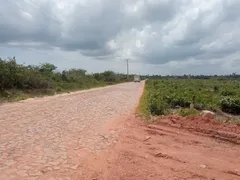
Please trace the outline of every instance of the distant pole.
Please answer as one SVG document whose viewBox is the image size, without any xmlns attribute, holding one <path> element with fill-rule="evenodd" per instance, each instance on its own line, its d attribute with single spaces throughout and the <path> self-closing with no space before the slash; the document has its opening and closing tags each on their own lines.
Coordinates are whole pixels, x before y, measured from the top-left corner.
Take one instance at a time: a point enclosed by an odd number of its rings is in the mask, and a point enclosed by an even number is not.
<svg viewBox="0 0 240 180">
<path fill-rule="evenodd" d="M 127 78 L 128 80 L 129 72 L 129 59 L 126 59 L 127 63 Z"/>
</svg>

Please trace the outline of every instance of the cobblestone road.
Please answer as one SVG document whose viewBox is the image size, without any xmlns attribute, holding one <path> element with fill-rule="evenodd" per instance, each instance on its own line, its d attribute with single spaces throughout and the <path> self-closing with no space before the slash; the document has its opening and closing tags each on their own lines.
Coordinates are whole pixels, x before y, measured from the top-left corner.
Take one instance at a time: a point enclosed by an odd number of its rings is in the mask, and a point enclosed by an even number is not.
<svg viewBox="0 0 240 180">
<path fill-rule="evenodd" d="M 20 179 L 72 179 L 69 175 L 77 169 L 81 160 L 79 156 L 84 154 L 79 153 L 84 149 L 96 153 L 100 152 L 104 150 L 115 141 L 117 134 L 113 132 L 106 137 L 100 132 L 106 124 L 122 115 L 130 114 L 137 104 L 142 93 L 143 83 L 127 83 L 110 87 L 102 88 L 95 90 L 60 95 L 49 97 L 30 99 L 24 101 L 4 104 L 0 106 L 0 180 Z"/>
</svg>

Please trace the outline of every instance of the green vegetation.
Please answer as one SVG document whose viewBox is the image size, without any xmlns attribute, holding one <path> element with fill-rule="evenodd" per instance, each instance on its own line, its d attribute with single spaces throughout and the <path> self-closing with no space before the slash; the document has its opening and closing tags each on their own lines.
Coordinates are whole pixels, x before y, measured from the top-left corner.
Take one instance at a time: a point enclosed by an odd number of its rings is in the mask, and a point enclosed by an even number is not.
<svg viewBox="0 0 240 180">
<path fill-rule="evenodd" d="M 148 95 L 149 93 L 147 88 L 144 88 L 144 91 L 140 100 L 138 107 L 138 113 L 139 113 L 143 116 L 147 118 L 151 115 L 150 114 L 148 107 L 148 102 L 149 104 L 148 99 Z"/>
<path fill-rule="evenodd" d="M 140 104 L 141 110 L 146 116 L 150 115 L 164 115 L 169 114 L 172 110 L 176 109 L 180 109 L 177 113 L 183 116 L 194 115 L 198 114 L 198 110 L 208 109 L 213 111 L 220 110 L 224 112 L 229 113 L 236 115 L 240 115 L 240 83 L 239 79 L 219 79 L 171 79 L 147 80 L 144 94 L 142 100 Z M 189 109 L 191 103 L 195 104 L 195 109 Z"/>
<path fill-rule="evenodd" d="M 199 112 L 195 109 L 184 108 L 180 108 L 180 110 L 178 112 L 179 115 L 185 117 L 186 116 L 195 115 L 199 115 Z"/>
<path fill-rule="evenodd" d="M 57 68 L 55 65 L 47 63 L 42 64 L 38 66 L 26 66 L 21 64 L 17 64 L 15 58 L 11 58 L 7 60 L 0 59 L 0 101 L 19 100 L 25 99 L 31 97 L 42 95 L 52 95 L 52 94 L 70 91 L 85 89 L 113 84 L 129 81 L 133 80 L 133 76 L 130 76 L 127 80 L 127 76 L 123 74 L 118 74 L 111 71 L 106 71 L 102 73 L 88 74 L 86 70 L 80 69 L 72 69 L 65 71 L 60 72 L 56 70 Z"/>
</svg>

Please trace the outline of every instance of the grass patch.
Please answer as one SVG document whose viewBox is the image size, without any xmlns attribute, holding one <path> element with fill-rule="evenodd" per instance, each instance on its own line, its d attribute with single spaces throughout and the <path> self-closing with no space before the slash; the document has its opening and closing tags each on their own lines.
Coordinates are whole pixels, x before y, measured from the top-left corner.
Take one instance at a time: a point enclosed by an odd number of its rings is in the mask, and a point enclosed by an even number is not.
<svg viewBox="0 0 240 180">
<path fill-rule="evenodd" d="M 139 114 L 146 118 L 149 118 L 150 116 L 150 114 L 148 106 L 148 93 L 149 93 L 147 89 L 148 88 L 144 88 L 144 90 L 142 96 L 141 96 L 137 111 Z"/>
<path fill-rule="evenodd" d="M 199 111 L 198 111 L 195 109 L 184 108 L 180 108 L 177 113 L 179 115 L 184 117 L 189 116 L 196 115 L 200 115 Z"/>
</svg>

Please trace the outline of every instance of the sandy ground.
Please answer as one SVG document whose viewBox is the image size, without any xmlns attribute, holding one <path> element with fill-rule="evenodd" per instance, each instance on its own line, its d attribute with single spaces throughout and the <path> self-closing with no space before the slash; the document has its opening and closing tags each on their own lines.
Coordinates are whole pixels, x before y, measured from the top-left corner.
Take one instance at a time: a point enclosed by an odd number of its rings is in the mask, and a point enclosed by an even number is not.
<svg viewBox="0 0 240 180">
<path fill-rule="evenodd" d="M 11 179 L 18 180 L 38 179 L 43 180 L 140 180 L 174 180 L 185 179 L 234 180 L 240 179 L 240 125 L 223 124 L 207 118 L 197 117 L 184 118 L 175 116 L 164 117 L 156 123 L 148 124 L 134 114 L 145 83 L 141 83 L 129 83 L 88 91 L 66 94 L 50 97 L 31 99 L 16 103 L 10 103 L 0 106 L 0 180 L 7 180 Z"/>
<path fill-rule="evenodd" d="M 141 119 L 133 116 L 127 120 L 126 131 L 121 137 L 121 139 L 107 158 L 108 163 L 107 168 L 103 174 L 102 179 L 121 180 L 166 180 L 174 180 L 187 179 L 191 180 L 195 179 L 224 180 L 236 180 L 240 179 L 240 126 L 236 125 L 222 124 L 210 119 L 199 117 L 181 118 L 183 117 L 166 117 L 157 123 L 151 124 L 144 123 Z"/>
</svg>

